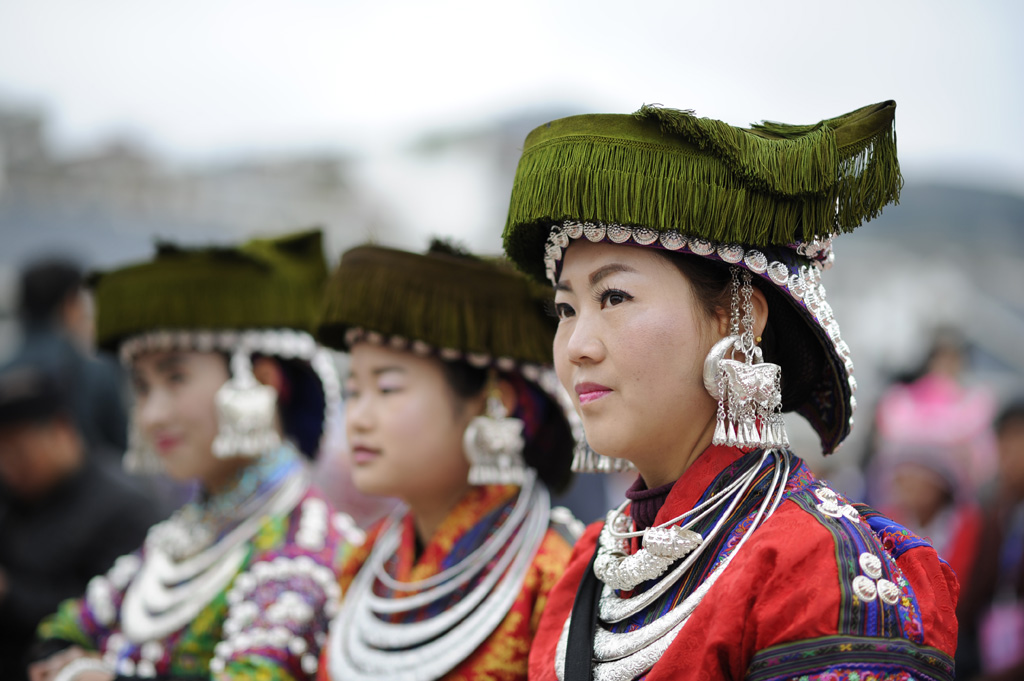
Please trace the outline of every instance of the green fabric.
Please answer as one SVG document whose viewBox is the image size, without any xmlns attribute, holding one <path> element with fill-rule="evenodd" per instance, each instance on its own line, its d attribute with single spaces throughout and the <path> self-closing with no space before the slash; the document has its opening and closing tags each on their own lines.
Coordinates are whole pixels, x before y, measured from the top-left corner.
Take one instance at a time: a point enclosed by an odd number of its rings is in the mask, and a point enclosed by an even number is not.
<svg viewBox="0 0 1024 681">
<path fill-rule="evenodd" d="M 97 341 L 102 348 L 113 349 L 128 336 L 159 329 L 195 330 L 200 329 L 226 330 L 256 328 L 290 328 L 311 331 L 314 327 L 327 274 L 320 231 L 312 230 L 272 239 L 255 239 L 235 248 L 211 248 L 185 249 L 170 245 L 160 245 L 154 260 L 97 275 L 93 281 L 97 310 Z"/>
<path fill-rule="evenodd" d="M 504 236 L 506 254 L 522 269 L 540 279 L 544 277 L 543 250 L 552 223 L 570 219 L 649 227 L 661 232 L 670 230 L 719 242 L 762 247 L 786 245 L 848 231 L 879 214 L 883 206 L 898 200 L 902 179 L 896 154 L 894 125 L 895 103 L 890 100 L 812 125 L 759 124 L 748 130 L 679 110 L 645 106 L 632 115 L 594 114 L 559 119 L 536 129 L 527 137 L 515 178 Z"/>
<path fill-rule="evenodd" d="M 356 327 L 386 335 L 421 341 L 439 349 L 447 348 L 466 353 L 483 353 L 493 358 L 508 357 L 520 362 L 550 364 L 555 322 L 545 311 L 545 303 L 552 295 L 550 289 L 531 282 L 517 272 L 507 263 L 476 258 L 436 245 L 427 255 L 374 246 L 361 246 L 346 252 L 328 284 L 318 335 L 321 342 L 339 349 L 347 349 L 344 337 L 347 328 Z"/>
</svg>

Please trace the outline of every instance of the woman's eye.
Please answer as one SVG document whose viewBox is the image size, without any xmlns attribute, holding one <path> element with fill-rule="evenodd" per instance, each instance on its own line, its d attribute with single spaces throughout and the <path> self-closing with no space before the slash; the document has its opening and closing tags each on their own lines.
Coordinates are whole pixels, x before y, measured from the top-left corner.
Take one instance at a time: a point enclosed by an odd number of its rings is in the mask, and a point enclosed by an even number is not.
<svg viewBox="0 0 1024 681">
<path fill-rule="evenodd" d="M 342 391 L 342 397 L 343 401 L 346 401 L 358 398 L 359 394 L 358 390 L 352 386 L 345 386 Z"/>
<path fill-rule="evenodd" d="M 401 391 L 401 387 L 392 385 L 382 385 L 378 387 L 378 391 L 382 394 L 392 394 L 397 393 Z"/>
<path fill-rule="evenodd" d="M 571 317 L 575 315 L 575 311 L 569 304 L 563 303 L 557 303 L 554 305 L 555 317 L 560 321 Z"/>
<path fill-rule="evenodd" d="M 633 299 L 633 296 L 623 291 L 615 289 L 610 289 L 601 293 L 600 298 L 601 305 L 606 305 L 615 306 Z"/>
<path fill-rule="evenodd" d="M 174 372 L 169 374 L 168 375 L 168 380 L 170 383 L 178 385 L 183 384 L 187 381 L 187 374 L 180 372 Z"/>
</svg>

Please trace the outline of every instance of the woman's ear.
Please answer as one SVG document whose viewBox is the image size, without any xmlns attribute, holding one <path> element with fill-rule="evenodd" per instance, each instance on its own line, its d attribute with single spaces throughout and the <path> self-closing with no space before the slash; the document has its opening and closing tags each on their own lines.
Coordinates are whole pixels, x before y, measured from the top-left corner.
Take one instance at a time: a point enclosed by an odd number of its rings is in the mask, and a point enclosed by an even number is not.
<svg viewBox="0 0 1024 681">
<path fill-rule="evenodd" d="M 756 286 L 752 286 L 751 299 L 754 316 L 754 325 L 753 332 L 755 337 L 762 336 L 767 323 L 768 313 L 768 304 L 764 292 Z M 719 307 L 715 311 L 714 321 L 717 325 L 719 338 L 723 338 L 729 334 L 731 311 L 725 308 Z"/>
<path fill-rule="evenodd" d="M 753 306 L 754 316 L 754 326 L 753 331 L 755 338 L 762 336 L 767 323 L 769 310 L 767 300 L 764 293 L 760 288 L 753 286 L 751 300 Z"/>
<path fill-rule="evenodd" d="M 515 412 L 517 404 L 517 396 L 514 386 L 507 380 L 503 379 L 499 379 L 497 386 L 500 393 L 502 402 L 507 414 L 510 416 Z"/>
<path fill-rule="evenodd" d="M 269 357 L 261 356 L 253 359 L 252 365 L 253 375 L 261 384 L 271 386 L 281 395 L 285 384 L 285 379 L 282 367 L 277 361 Z"/>
</svg>

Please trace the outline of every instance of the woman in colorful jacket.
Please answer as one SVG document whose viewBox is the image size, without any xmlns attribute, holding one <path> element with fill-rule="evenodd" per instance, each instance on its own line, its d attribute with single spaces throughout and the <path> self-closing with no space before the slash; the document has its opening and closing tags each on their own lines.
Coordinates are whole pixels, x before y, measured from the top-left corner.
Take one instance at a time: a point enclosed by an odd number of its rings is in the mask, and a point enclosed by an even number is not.
<svg viewBox="0 0 1024 681">
<path fill-rule="evenodd" d="M 573 436 L 559 401 L 560 387 L 548 369 L 554 322 L 543 310 L 550 291 L 541 292 L 508 266 L 481 260 L 437 243 L 425 256 L 371 245 L 345 252 L 329 286 L 319 336 L 324 343 L 351 353 L 345 405 L 354 484 L 361 492 L 398 497 L 405 505 L 369 531 L 367 541 L 346 564 L 340 581 L 345 597 L 321 657 L 321 681 L 357 681 L 361 679 L 450 680 L 525 680 L 528 650 L 550 590 L 568 561 L 570 546 L 552 527 L 549 490 L 558 491 L 569 483 Z"/>
<path fill-rule="evenodd" d="M 623 503 L 585 533 L 547 604 L 530 656 L 530 679 L 554 679 L 950 679 L 956 638 L 956 579 L 928 543 L 830 487 L 789 451 L 782 412 L 796 410 L 811 422 L 828 454 L 850 433 L 855 405 L 853 364 L 820 280 L 833 261 L 831 235 L 849 231 L 897 198 L 901 180 L 895 151 L 894 102 L 886 102 L 812 125 L 762 124 L 746 130 L 677 110 L 644 107 L 634 115 L 586 115 L 553 121 L 530 133 L 518 168 L 504 237 L 507 255 L 524 270 L 554 283 L 558 326 L 554 347 L 557 375 L 574 400 L 593 454 L 585 465 L 608 469 L 610 459 L 631 462 L 640 474 Z"/>
<path fill-rule="evenodd" d="M 39 661 L 29 669 L 33 680 L 86 681 L 129 678 L 301 680 L 315 675 L 320 646 L 338 601 L 337 573 L 348 547 L 342 534 L 358 539 L 358 533 L 313 490 L 304 457 L 316 454 L 328 415 L 339 408 L 340 386 L 330 356 L 308 335 L 316 317 L 326 272 L 319 231 L 250 242 L 238 248 L 184 249 L 163 245 L 153 261 L 101 274 L 95 285 L 98 341 L 106 349 L 117 350 L 131 373 L 135 395 L 130 450 L 125 459 L 130 469 L 163 472 L 175 479 L 198 481 L 197 497 L 149 531 L 142 549 L 118 559 L 110 571 L 91 580 L 85 598 L 68 601 L 40 626 Z"/>
</svg>

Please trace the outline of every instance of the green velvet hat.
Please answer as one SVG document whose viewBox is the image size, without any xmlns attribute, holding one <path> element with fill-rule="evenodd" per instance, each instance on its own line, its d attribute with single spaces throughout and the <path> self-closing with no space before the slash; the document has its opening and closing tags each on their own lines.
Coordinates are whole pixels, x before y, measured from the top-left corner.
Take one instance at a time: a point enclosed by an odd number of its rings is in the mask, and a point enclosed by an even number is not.
<svg viewBox="0 0 1024 681">
<path fill-rule="evenodd" d="M 327 274 L 320 230 L 309 230 L 274 238 L 253 239 L 236 247 L 185 248 L 169 244 L 159 244 L 153 260 L 92 276 L 96 306 L 97 345 L 118 353 L 126 365 L 141 353 L 156 351 L 218 351 L 230 357 L 231 380 L 217 394 L 259 389 L 251 373 L 251 357 L 258 355 L 278 358 L 290 384 L 287 398 L 275 401 L 286 433 L 305 454 L 314 457 L 324 433 L 340 407 L 340 383 L 329 352 L 317 345 L 312 336 Z M 240 417 L 237 427 L 221 412 L 218 440 L 214 442 L 214 451 L 260 453 L 273 438 L 268 430 L 262 440 L 244 433 L 245 419 Z M 134 443 L 125 459 L 130 469 L 147 470 L 147 456 L 140 443 Z"/>
<path fill-rule="evenodd" d="M 311 230 L 270 239 L 255 239 L 237 247 L 183 248 L 169 244 L 159 244 L 154 260 L 99 274 L 93 279 L 97 311 L 97 341 L 100 347 L 113 351 L 128 337 L 156 330 L 202 330 L 219 331 L 266 328 L 311 331 L 314 326 L 327 273 L 320 230 Z"/>
<path fill-rule="evenodd" d="M 545 306 L 551 295 L 551 288 L 531 282 L 507 263 L 481 259 L 436 242 L 425 255 L 372 245 L 359 246 L 344 253 L 328 284 L 317 337 L 325 344 L 346 351 L 359 340 L 372 340 L 425 355 L 435 354 L 444 360 L 465 359 L 477 366 L 494 366 L 507 371 L 519 366 L 549 365 L 556 321 L 546 313 Z"/>
<path fill-rule="evenodd" d="M 573 239 L 582 238 L 670 250 L 744 267 L 769 284 L 770 320 L 776 322 L 783 348 L 783 409 L 801 412 L 818 432 L 825 452 L 833 452 L 852 427 L 856 385 L 850 353 L 825 297 L 820 275 L 833 261 L 831 238 L 877 216 L 885 205 L 897 201 L 902 184 L 894 128 L 895 102 L 887 101 L 806 126 L 767 122 L 742 129 L 682 110 L 645 106 L 632 115 L 596 114 L 558 119 L 536 129 L 527 137 L 515 177 L 504 237 L 506 254 L 519 268 L 538 279 L 558 280 L 563 253 Z"/>
</svg>

